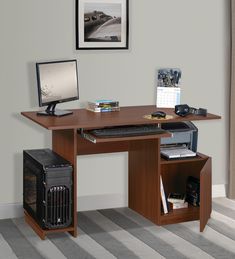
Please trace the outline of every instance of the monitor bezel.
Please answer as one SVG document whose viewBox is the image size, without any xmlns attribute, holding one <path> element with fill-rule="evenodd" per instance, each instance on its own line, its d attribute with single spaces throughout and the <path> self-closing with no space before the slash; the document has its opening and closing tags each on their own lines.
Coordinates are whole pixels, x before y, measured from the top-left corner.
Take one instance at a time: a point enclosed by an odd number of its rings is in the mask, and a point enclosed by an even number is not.
<svg viewBox="0 0 235 259">
<path fill-rule="evenodd" d="M 47 106 L 54 103 L 62 103 L 71 101 L 75 100 L 79 100 L 79 92 L 78 75 L 78 69 L 77 60 L 75 59 L 71 59 L 69 60 L 59 60 L 55 61 L 39 62 L 36 63 L 37 84 L 38 92 L 38 97 L 39 105 L 40 107 Z M 77 91 L 77 96 L 76 96 L 69 98 L 61 99 L 53 101 L 47 102 L 43 102 L 42 100 L 41 87 L 40 70 L 40 66 L 50 64 L 62 63 L 66 63 L 68 62 L 75 62 L 76 67 Z"/>
</svg>

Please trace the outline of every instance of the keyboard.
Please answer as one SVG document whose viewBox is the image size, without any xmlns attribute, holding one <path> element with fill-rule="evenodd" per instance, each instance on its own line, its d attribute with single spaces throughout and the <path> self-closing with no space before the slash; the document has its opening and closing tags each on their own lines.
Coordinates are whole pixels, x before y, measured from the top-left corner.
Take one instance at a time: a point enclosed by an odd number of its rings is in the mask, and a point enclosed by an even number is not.
<svg viewBox="0 0 235 259">
<path fill-rule="evenodd" d="M 89 132 L 95 136 L 100 137 L 109 137 L 107 138 L 114 137 L 122 137 L 137 136 L 146 135 L 161 134 L 166 132 L 166 131 L 158 127 L 158 125 L 154 124 L 146 124 L 148 125 L 121 126 L 105 128 L 92 130 Z"/>
</svg>

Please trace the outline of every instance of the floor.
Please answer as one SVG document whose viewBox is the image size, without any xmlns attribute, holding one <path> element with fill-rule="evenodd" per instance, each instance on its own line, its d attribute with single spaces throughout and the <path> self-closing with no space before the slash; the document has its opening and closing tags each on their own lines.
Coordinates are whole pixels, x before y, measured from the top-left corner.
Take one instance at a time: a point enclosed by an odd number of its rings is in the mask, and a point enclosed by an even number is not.
<svg viewBox="0 0 235 259">
<path fill-rule="evenodd" d="M 49 258 L 53 259 L 66 258 L 87 258 L 98 258 L 102 259 L 115 258 L 142 258 L 146 259 L 165 258 L 193 258 L 197 259 L 210 258 L 235 258 L 235 202 L 226 198 L 217 198 L 213 200 L 213 212 L 206 228 L 203 233 L 199 233 L 199 222 L 195 221 L 161 227 L 155 225 L 138 214 L 127 208 L 123 208 L 83 212 L 78 212 L 78 227 L 79 235 L 76 239 L 66 233 L 54 234 L 47 237 L 43 242 L 39 238 L 25 222 L 23 218 L 0 220 L 0 258 L 4 259 L 9 258 L 27 258 L 31 259 L 40 258 Z"/>
</svg>

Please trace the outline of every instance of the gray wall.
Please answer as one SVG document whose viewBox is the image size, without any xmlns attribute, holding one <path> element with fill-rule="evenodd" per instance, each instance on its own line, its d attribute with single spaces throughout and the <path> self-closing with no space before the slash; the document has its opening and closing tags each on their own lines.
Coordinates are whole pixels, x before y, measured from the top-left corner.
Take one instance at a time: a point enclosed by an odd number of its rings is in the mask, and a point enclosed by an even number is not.
<svg viewBox="0 0 235 259">
<path fill-rule="evenodd" d="M 187 103 L 196 107 L 206 107 L 209 112 L 218 114 L 222 116 L 222 120 L 198 122 L 199 132 L 199 150 L 213 157 L 213 184 L 227 184 L 228 166 L 228 118 L 229 72 L 229 0 L 130 0 L 130 50 L 84 51 L 75 51 L 75 5 L 73 0 L 14 0 L 0 0 L 0 42 L 1 132 L 0 136 L 1 158 L 0 204 L 17 203 L 22 203 L 22 149 L 50 147 L 50 132 L 34 124 L 21 116 L 20 111 L 38 110 L 35 70 L 35 62 L 58 59 L 77 58 L 79 66 L 80 101 L 60 105 L 64 107 L 82 107 L 86 101 L 96 98 L 114 98 L 119 100 L 121 105 L 132 105 L 155 104 L 156 94 L 155 84 L 156 70 L 162 67 L 177 67 L 182 69 L 182 103 Z M 126 204 L 127 182 L 127 153 L 78 157 L 78 193 L 80 197 L 93 197 L 93 195 L 117 195 L 124 197 L 123 203 Z"/>
</svg>

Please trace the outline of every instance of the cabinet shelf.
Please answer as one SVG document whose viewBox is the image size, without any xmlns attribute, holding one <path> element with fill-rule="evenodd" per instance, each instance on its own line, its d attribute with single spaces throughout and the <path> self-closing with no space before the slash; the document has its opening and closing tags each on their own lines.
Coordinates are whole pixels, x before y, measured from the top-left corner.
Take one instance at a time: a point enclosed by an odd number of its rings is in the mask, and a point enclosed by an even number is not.
<svg viewBox="0 0 235 259">
<path fill-rule="evenodd" d="M 164 214 L 162 213 L 160 217 L 160 224 L 162 225 L 169 224 L 173 224 L 187 221 L 198 220 L 200 215 L 200 207 L 196 207 L 189 204 L 189 207 L 187 208 L 177 209 L 171 210 L 168 214 Z"/>
<path fill-rule="evenodd" d="M 187 158 L 177 159 L 173 159 L 169 160 L 162 158 L 161 159 L 161 164 L 174 164 L 187 163 L 199 161 L 204 161 L 206 157 L 206 156 L 200 153 L 196 153 L 198 154 L 194 157 Z"/>
</svg>

